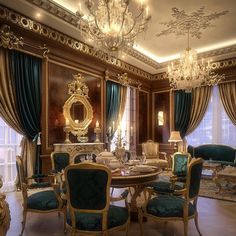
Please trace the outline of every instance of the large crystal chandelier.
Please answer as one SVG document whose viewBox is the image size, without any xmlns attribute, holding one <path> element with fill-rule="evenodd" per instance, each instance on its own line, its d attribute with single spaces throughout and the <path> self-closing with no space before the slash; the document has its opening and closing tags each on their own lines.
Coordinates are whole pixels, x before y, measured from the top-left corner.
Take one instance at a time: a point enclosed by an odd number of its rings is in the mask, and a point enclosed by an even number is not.
<svg viewBox="0 0 236 236">
<path fill-rule="evenodd" d="M 221 81 L 225 76 L 216 74 L 212 69 L 213 68 L 209 60 L 206 64 L 203 59 L 199 63 L 198 59 L 197 52 L 189 47 L 189 31 L 188 33 L 188 46 L 184 53 L 180 57 L 179 63 L 174 65 L 172 62 L 168 67 L 168 76 L 171 88 L 175 90 L 185 90 L 185 92 L 191 92 L 192 89 L 195 88 L 208 85 L 211 86 L 215 85 Z"/>
<path fill-rule="evenodd" d="M 87 18 L 87 28 L 86 32 L 94 42 L 95 47 L 104 49 L 109 52 L 116 52 L 121 49 L 125 46 L 132 46 L 138 34 L 144 31 L 150 18 L 148 11 L 148 9 L 144 4 L 144 0 L 139 0 L 138 8 L 134 3 L 135 14 L 131 12 L 128 6 L 130 2 L 129 0 L 99 0 L 95 5 L 95 2 L 91 0 L 87 0 L 86 5 L 89 11 L 89 15 Z"/>
</svg>

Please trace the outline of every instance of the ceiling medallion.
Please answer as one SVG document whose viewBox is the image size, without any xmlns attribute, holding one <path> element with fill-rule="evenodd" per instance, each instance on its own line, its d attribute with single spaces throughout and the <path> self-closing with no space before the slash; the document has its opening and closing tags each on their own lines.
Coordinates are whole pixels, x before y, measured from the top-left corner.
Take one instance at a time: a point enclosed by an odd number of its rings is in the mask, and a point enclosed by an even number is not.
<svg viewBox="0 0 236 236">
<path fill-rule="evenodd" d="M 218 18 L 223 15 L 225 15 L 229 11 L 216 12 L 209 15 L 205 15 L 204 8 L 203 6 L 198 10 L 190 14 L 186 14 L 184 10 L 181 11 L 177 8 L 172 8 L 172 16 L 177 20 L 172 20 L 163 24 L 169 28 L 160 32 L 157 36 L 166 35 L 172 33 L 179 35 L 187 35 L 188 40 L 188 44 L 186 50 L 180 57 L 179 63 L 172 63 L 168 66 L 168 70 L 167 74 L 170 82 L 170 87 L 175 90 L 183 90 L 186 92 L 191 92 L 191 89 L 207 85 L 209 86 L 216 85 L 220 81 L 225 78 L 225 75 L 219 75 L 214 72 L 210 60 L 205 64 L 203 58 L 200 64 L 198 61 L 198 57 L 196 51 L 190 48 L 189 41 L 189 36 L 200 38 L 202 34 L 201 30 L 212 26 L 211 21 Z"/>
<path fill-rule="evenodd" d="M 78 24 L 86 24 L 82 32 L 83 36 L 87 38 L 89 36 L 94 42 L 95 48 L 102 49 L 109 53 L 113 52 L 117 52 L 126 46 L 132 46 L 139 33 L 143 32 L 147 27 L 147 25 L 151 17 L 148 12 L 148 7 L 145 7 L 144 0 L 140 0 L 138 7 L 133 3 L 133 8 L 135 9 L 135 13 L 130 11 L 129 4 L 132 1 L 126 0 L 99 0 L 95 5 L 95 1 L 91 0 L 87 0 L 86 5 L 89 11 L 89 15 L 83 18 L 83 14 L 80 7 L 76 14 L 81 18 Z"/>
</svg>

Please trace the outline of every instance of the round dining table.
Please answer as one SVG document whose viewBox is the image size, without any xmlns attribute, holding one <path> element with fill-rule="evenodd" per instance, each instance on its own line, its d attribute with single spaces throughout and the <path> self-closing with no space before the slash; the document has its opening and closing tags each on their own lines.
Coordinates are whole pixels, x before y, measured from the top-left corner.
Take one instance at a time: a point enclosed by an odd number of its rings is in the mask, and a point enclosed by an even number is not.
<svg viewBox="0 0 236 236">
<path fill-rule="evenodd" d="M 119 171 L 113 173 L 112 176 L 111 186 L 115 188 L 122 188 L 131 187 L 135 190 L 134 191 L 131 195 L 130 205 L 131 211 L 131 219 L 133 220 L 137 220 L 137 199 L 141 194 L 146 186 L 150 183 L 156 180 L 161 172 L 161 170 L 159 169 L 155 169 L 152 171 L 147 173 L 145 172 L 138 172 L 130 171 L 126 174 L 124 170 L 117 170 Z"/>
</svg>

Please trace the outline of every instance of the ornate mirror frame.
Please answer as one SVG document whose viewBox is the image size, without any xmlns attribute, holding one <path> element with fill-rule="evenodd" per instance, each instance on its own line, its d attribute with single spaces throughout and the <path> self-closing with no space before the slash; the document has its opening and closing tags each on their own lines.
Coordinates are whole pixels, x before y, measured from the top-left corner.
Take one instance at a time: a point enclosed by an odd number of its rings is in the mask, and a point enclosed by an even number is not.
<svg viewBox="0 0 236 236">
<path fill-rule="evenodd" d="M 91 105 L 88 99 L 89 98 L 88 93 L 89 90 L 87 85 L 85 84 L 84 80 L 85 80 L 83 76 L 79 73 L 77 75 L 73 75 L 74 79 L 75 80 L 68 84 L 68 95 L 71 95 L 70 96 L 66 101 L 63 107 L 63 114 L 66 122 L 65 123 L 64 131 L 66 132 L 66 138 L 65 142 L 70 143 L 69 137 L 69 133 L 71 133 L 75 136 L 77 136 L 77 140 L 80 142 L 87 142 L 88 138 L 84 136 L 88 133 L 88 127 L 92 121 L 93 117 L 93 110 Z M 75 122 L 72 117 L 71 114 L 71 109 L 73 104 L 77 103 L 78 102 L 79 102 L 83 105 L 85 110 L 86 110 L 84 118 L 81 122 Z"/>
</svg>

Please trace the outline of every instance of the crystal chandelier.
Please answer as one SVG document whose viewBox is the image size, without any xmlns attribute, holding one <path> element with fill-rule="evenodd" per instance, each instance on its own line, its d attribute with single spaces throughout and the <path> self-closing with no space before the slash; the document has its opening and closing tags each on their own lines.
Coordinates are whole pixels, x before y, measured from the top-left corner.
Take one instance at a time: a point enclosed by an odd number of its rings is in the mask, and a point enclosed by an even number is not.
<svg viewBox="0 0 236 236">
<path fill-rule="evenodd" d="M 180 57 L 179 63 L 175 65 L 172 63 L 168 67 L 168 75 L 170 86 L 173 90 L 185 90 L 185 92 L 191 92 L 192 89 L 195 88 L 208 85 L 208 86 L 212 86 L 218 84 L 221 80 L 225 78 L 225 75 L 219 75 L 214 72 L 211 65 L 210 61 L 205 64 L 203 58 L 199 64 L 198 59 L 197 52 L 189 47 L 189 30 L 188 33 L 188 46 L 184 53 Z"/>
<path fill-rule="evenodd" d="M 89 11 L 89 15 L 87 19 L 87 27 L 85 27 L 85 31 L 90 37 L 94 42 L 95 47 L 101 48 L 108 52 L 116 52 L 126 46 L 132 46 L 138 34 L 144 31 L 150 18 L 148 11 L 148 9 L 144 4 L 144 0 L 139 0 L 139 4 L 137 8 L 134 4 L 135 13 L 131 12 L 128 6 L 130 2 L 129 0 L 98 0 L 97 5 L 91 0 L 87 0 L 86 5 Z"/>
</svg>

